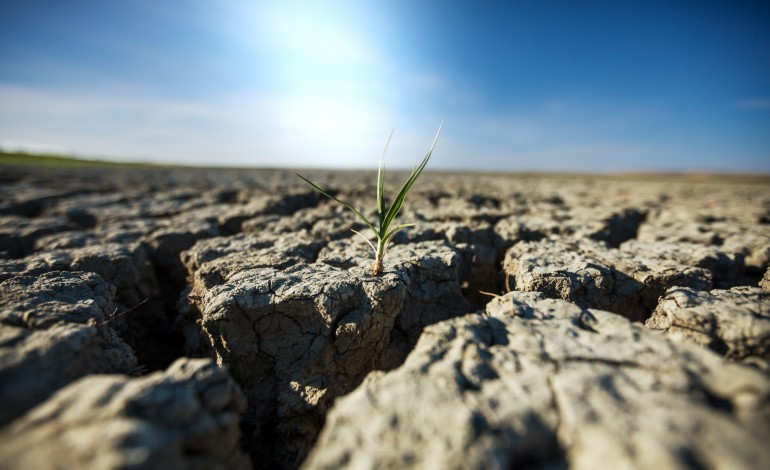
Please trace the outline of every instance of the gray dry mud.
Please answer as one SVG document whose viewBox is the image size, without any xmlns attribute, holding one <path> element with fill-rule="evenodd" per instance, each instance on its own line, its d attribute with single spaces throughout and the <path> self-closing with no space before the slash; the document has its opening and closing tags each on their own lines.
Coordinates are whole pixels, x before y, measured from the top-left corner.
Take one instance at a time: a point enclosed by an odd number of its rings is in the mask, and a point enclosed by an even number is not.
<svg viewBox="0 0 770 470">
<path fill-rule="evenodd" d="M 371 249 L 350 230 L 363 228 L 352 214 L 314 192 L 288 171 L 35 169 L 3 168 L 0 194 L 0 468 L 504 468 L 524 466 L 540 468 L 762 468 L 770 465 L 770 260 L 770 187 L 765 184 L 501 175 L 425 174 L 411 192 L 400 220 L 418 224 L 397 234 L 380 278 L 370 277 Z M 374 173 L 315 173 L 307 175 L 360 208 L 373 208 Z"/>
</svg>

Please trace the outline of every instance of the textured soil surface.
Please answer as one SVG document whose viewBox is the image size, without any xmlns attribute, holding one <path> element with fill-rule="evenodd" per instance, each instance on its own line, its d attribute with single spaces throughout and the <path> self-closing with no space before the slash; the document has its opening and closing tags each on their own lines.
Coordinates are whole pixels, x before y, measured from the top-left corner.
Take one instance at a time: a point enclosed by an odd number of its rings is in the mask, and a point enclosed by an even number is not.
<svg viewBox="0 0 770 470">
<path fill-rule="evenodd" d="M 0 468 L 567 468 L 770 468 L 770 185 L 756 182 L 574 176 L 424 174 L 410 194 L 398 221 L 417 224 L 396 234 L 380 277 L 371 277 L 372 249 L 350 229 L 366 230 L 349 211 L 319 195 L 287 170 L 43 169 L 5 167 L 0 174 Z M 374 216 L 374 173 L 308 172 L 307 176 Z M 389 174 L 387 195 L 392 196 L 405 175 Z"/>
</svg>

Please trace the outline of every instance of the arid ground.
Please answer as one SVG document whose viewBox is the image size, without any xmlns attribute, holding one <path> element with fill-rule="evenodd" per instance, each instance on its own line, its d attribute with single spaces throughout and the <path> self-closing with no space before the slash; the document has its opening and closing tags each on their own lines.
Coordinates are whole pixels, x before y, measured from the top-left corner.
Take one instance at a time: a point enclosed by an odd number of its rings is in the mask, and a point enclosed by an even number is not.
<svg viewBox="0 0 770 470">
<path fill-rule="evenodd" d="M 372 249 L 350 229 L 366 230 L 350 211 L 317 193 L 288 170 L 252 170 L 26 167 L 0 167 L 0 468 L 432 468 L 770 468 L 770 182 L 765 178 L 658 175 L 621 176 L 424 173 L 409 195 L 398 221 L 417 224 L 396 234 L 380 277 L 371 277 Z M 370 215 L 375 215 L 375 173 L 310 171 L 305 174 Z M 388 174 L 386 194 L 392 198 L 406 175 Z"/>
</svg>

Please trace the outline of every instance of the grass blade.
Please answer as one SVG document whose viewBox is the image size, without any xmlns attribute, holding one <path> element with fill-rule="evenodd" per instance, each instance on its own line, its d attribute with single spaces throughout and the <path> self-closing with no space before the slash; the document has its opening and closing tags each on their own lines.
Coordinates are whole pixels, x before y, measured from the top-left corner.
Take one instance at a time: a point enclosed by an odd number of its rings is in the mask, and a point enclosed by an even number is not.
<svg viewBox="0 0 770 470">
<path fill-rule="evenodd" d="M 383 239 L 387 240 L 391 238 L 398 230 L 400 230 L 404 228 L 415 226 L 415 224 L 413 223 L 407 223 L 403 224 L 400 224 L 395 227 L 388 232 Z"/>
<path fill-rule="evenodd" d="M 386 153 L 394 131 L 394 128 L 390 134 L 383 151 L 380 161 L 378 173 L 377 190 L 377 208 L 380 230 L 382 233 L 384 217 L 386 211 L 386 203 L 384 193 L 384 188 L 385 184 L 384 177 L 384 158 Z"/>
<path fill-rule="evenodd" d="M 367 238 L 360 232 L 354 229 L 351 229 L 351 231 L 357 234 L 367 242 L 374 252 L 376 257 L 377 250 L 371 241 Z"/>
<path fill-rule="evenodd" d="M 412 223 L 408 223 L 406 224 L 400 224 L 392 229 L 385 237 L 384 240 L 386 244 L 386 248 L 385 250 L 386 252 L 393 240 L 393 237 L 397 231 L 408 227 L 416 225 Z"/>
<path fill-rule="evenodd" d="M 419 176 L 427 164 L 430 157 L 433 151 L 443 126 L 443 120 L 432 143 L 432 144 L 426 156 L 417 168 L 413 171 L 411 175 L 399 192 L 397 196 L 386 213 L 384 223 L 381 224 L 381 228 L 387 231 L 387 229 L 392 222 L 399 213 L 404 202 L 407 194 L 416 180 Z"/>
<path fill-rule="evenodd" d="M 336 201 L 342 204 L 356 214 L 377 236 L 381 237 L 380 233 L 369 220 L 349 203 L 345 201 L 341 200 L 334 196 L 330 194 L 326 191 L 308 179 L 297 173 L 294 173 L 299 177 L 314 188 L 327 197 Z"/>
</svg>

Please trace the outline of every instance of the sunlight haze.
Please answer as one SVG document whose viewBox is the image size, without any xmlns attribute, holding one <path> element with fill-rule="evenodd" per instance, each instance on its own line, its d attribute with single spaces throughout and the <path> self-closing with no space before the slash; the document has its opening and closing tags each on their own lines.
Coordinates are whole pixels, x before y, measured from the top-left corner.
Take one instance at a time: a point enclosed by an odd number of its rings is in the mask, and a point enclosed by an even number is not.
<svg viewBox="0 0 770 470">
<path fill-rule="evenodd" d="M 3 1 L 0 10 L 0 148 L 122 160 L 222 166 L 375 168 L 388 135 L 396 128 L 386 161 L 391 168 L 410 168 L 423 157 L 441 120 L 446 122 L 430 168 L 489 171 L 703 171 L 770 172 L 770 8 L 764 2 L 488 2 L 240 1 L 30 1 Z"/>
</svg>

